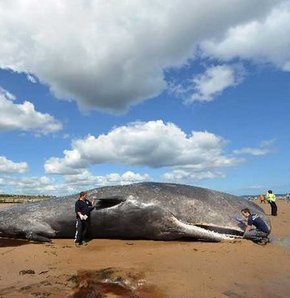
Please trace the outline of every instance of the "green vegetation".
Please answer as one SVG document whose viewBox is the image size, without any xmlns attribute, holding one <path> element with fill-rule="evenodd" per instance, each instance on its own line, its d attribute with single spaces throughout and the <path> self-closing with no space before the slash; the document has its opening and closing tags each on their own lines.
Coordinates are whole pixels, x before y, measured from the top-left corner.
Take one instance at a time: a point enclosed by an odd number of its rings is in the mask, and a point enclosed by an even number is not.
<svg viewBox="0 0 290 298">
<path fill-rule="evenodd" d="M 49 198 L 52 196 L 40 195 L 28 195 L 10 194 L 0 194 L 0 203 L 22 203 L 27 202 L 44 200 Z"/>
</svg>

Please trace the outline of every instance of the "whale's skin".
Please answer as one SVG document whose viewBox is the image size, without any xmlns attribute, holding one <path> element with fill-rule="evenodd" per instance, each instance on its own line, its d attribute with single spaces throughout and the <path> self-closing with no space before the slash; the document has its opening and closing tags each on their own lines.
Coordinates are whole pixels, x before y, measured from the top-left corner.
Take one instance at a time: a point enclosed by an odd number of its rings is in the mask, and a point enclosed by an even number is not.
<svg viewBox="0 0 290 298">
<path fill-rule="evenodd" d="M 102 187 L 87 191 L 89 199 L 96 198 L 98 203 L 95 210 L 91 212 L 91 234 L 92 238 L 125 239 L 141 239 L 166 240 L 187 239 L 209 241 L 219 241 L 243 234 L 243 225 L 236 218 L 242 208 L 248 208 L 254 213 L 259 214 L 270 228 L 270 223 L 262 208 L 252 202 L 237 196 L 204 188 L 178 184 L 146 182 L 129 185 Z M 75 212 L 75 203 L 78 198 L 78 194 L 70 196 L 56 197 L 41 201 L 14 205 L 0 210 L 0 237 L 21 238 L 38 241 L 49 241 L 53 238 L 74 238 L 76 217 Z"/>
</svg>

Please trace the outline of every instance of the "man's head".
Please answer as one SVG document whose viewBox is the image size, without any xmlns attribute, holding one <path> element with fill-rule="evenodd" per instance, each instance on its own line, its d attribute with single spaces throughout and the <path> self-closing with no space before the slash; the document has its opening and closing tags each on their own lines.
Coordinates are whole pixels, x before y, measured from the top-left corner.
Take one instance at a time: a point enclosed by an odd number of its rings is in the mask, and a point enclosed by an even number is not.
<svg viewBox="0 0 290 298">
<path fill-rule="evenodd" d="M 268 193 L 271 194 L 272 194 L 272 190 L 268 190 Z"/>
<path fill-rule="evenodd" d="M 79 197 L 81 200 L 85 200 L 86 196 L 87 198 L 87 193 L 83 191 L 81 193 L 80 191 Z"/>
<path fill-rule="evenodd" d="M 242 215 L 246 218 L 248 218 L 251 214 L 250 210 L 247 208 L 245 208 L 241 210 Z"/>
</svg>

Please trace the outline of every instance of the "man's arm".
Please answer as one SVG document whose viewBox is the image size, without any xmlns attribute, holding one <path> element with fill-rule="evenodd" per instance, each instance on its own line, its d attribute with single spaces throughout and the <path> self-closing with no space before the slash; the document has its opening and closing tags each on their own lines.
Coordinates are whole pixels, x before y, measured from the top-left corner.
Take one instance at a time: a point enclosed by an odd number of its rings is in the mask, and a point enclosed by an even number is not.
<svg viewBox="0 0 290 298">
<path fill-rule="evenodd" d="M 243 235 L 242 238 L 245 238 L 247 232 L 249 232 L 252 228 L 252 226 L 251 225 L 247 225 L 246 227 Z"/>
<path fill-rule="evenodd" d="M 77 212 L 77 213 L 80 219 L 81 217 L 82 219 L 83 214 L 81 212 Z"/>
<path fill-rule="evenodd" d="M 250 231 L 251 229 L 252 231 L 252 225 L 247 225 L 245 231 L 245 233 Z"/>
<path fill-rule="evenodd" d="M 76 202 L 75 209 L 76 213 L 81 220 L 86 220 L 87 219 L 87 215 L 83 215 L 81 212 L 79 207 L 77 203 Z"/>
<path fill-rule="evenodd" d="M 88 206 L 88 208 L 90 212 L 95 208 L 96 204 L 96 199 L 92 199 L 94 200 L 92 201 L 90 206 Z"/>
<path fill-rule="evenodd" d="M 85 214 L 84 216 L 81 212 L 77 212 L 78 215 L 81 220 L 85 220 L 89 217 Z"/>
</svg>

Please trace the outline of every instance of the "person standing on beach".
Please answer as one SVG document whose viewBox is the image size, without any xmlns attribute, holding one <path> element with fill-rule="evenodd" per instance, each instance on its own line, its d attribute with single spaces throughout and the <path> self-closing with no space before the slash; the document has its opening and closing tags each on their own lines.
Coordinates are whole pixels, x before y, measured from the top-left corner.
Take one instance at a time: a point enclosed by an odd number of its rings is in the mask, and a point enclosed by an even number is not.
<svg viewBox="0 0 290 298">
<path fill-rule="evenodd" d="M 263 194 L 260 194 L 259 197 L 260 203 L 265 203 L 265 198 Z"/>
<path fill-rule="evenodd" d="M 275 194 L 273 194 L 272 190 L 268 190 L 268 192 L 266 194 L 265 198 L 267 202 L 271 205 L 271 215 L 273 216 L 277 216 L 277 211 L 276 198 Z"/>
<path fill-rule="evenodd" d="M 76 222 L 75 244 L 78 247 L 82 245 L 88 245 L 85 241 L 86 234 L 88 233 L 89 225 L 88 227 L 89 223 L 87 220 L 89 217 L 90 213 L 94 208 L 93 204 L 90 204 L 86 202 L 87 194 L 86 192 L 80 192 L 79 197 L 75 204 Z"/>
<path fill-rule="evenodd" d="M 247 220 L 247 224 L 243 237 L 245 239 L 251 240 L 256 243 L 264 245 L 270 242 L 268 235 L 270 234 L 270 230 L 266 224 L 260 216 L 256 214 L 251 214 L 250 210 L 247 208 L 245 208 L 241 210 L 243 217 Z"/>
</svg>

